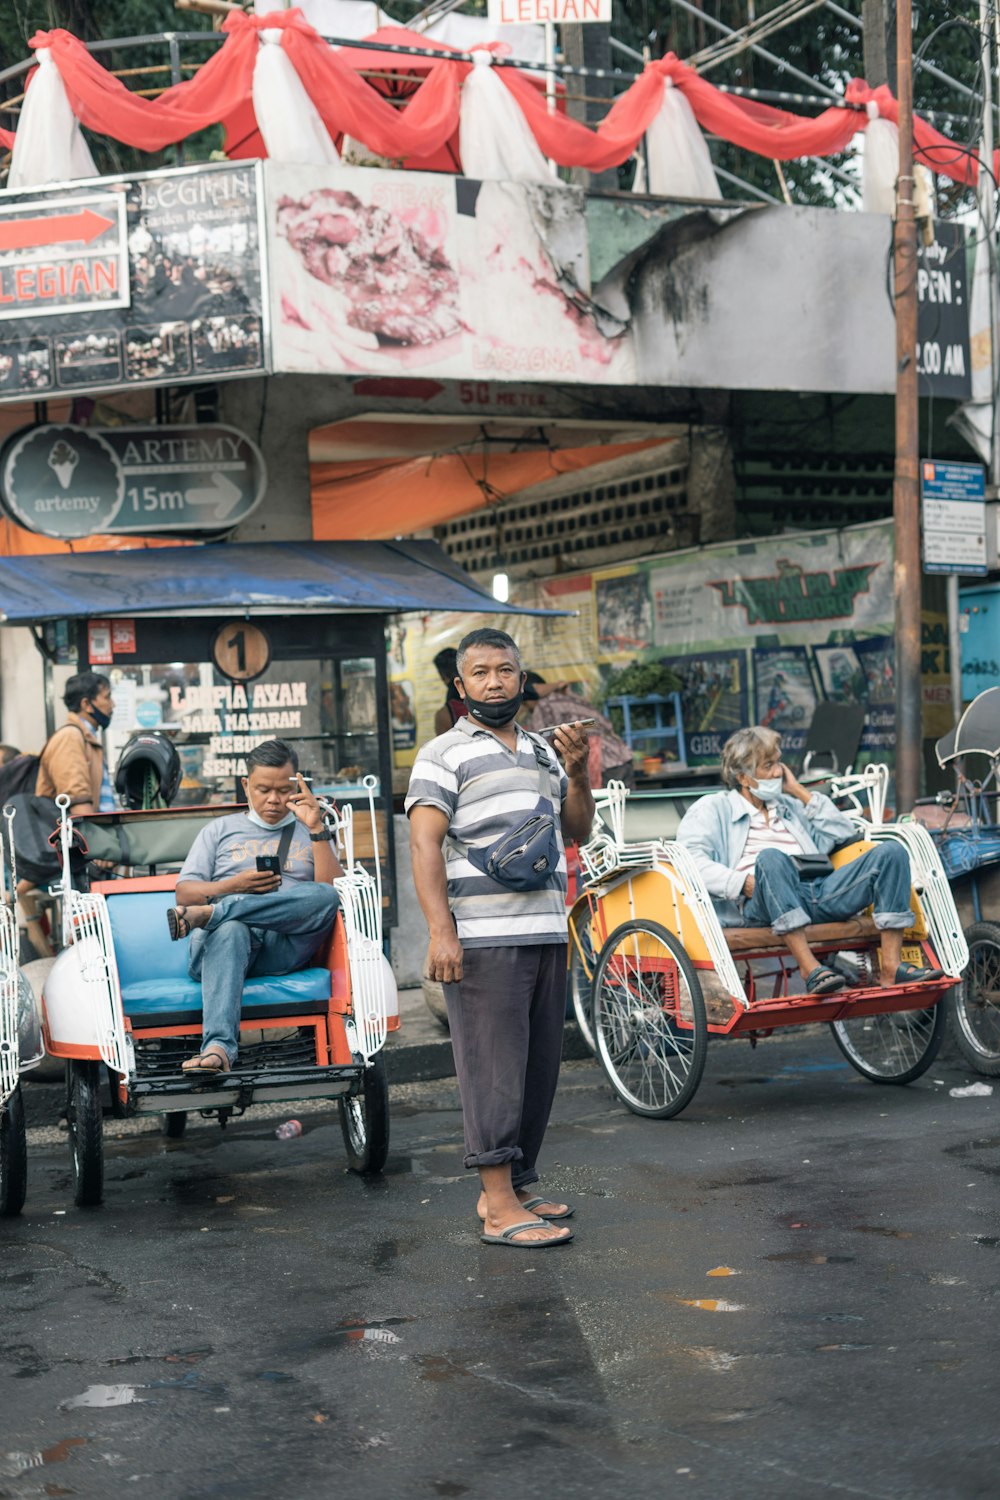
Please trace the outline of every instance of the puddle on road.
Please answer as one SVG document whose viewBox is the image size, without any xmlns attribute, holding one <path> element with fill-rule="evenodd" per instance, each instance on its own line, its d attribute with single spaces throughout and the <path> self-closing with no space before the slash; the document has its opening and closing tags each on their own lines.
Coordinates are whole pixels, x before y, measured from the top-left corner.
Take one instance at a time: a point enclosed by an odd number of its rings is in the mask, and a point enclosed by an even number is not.
<svg viewBox="0 0 1000 1500">
<path fill-rule="evenodd" d="M 362 1321 L 346 1321 L 337 1325 L 332 1336 L 352 1343 L 399 1344 L 402 1340 L 401 1336 L 394 1331 L 394 1327 L 414 1321 L 409 1315 L 378 1320 Z"/>
<path fill-rule="evenodd" d="M 445 1356 L 429 1355 L 418 1357 L 416 1362 L 420 1368 L 420 1379 L 436 1383 L 444 1383 L 455 1379 L 468 1378 L 471 1373 L 468 1369 Z"/>
<path fill-rule="evenodd" d="M 693 1307 L 703 1310 L 715 1312 L 734 1312 L 746 1310 L 744 1305 L 731 1302 L 721 1299 L 685 1299 L 674 1296 L 673 1300 L 681 1305 Z"/>
<path fill-rule="evenodd" d="M 137 1393 L 145 1387 L 124 1384 L 112 1385 L 95 1384 L 90 1386 L 83 1392 L 58 1404 L 60 1409 L 89 1408 L 105 1408 L 133 1404 L 144 1404 L 144 1399 Z"/>
<path fill-rule="evenodd" d="M 0 1478 L 15 1478 L 32 1469 L 67 1461 L 72 1455 L 75 1449 L 86 1445 L 88 1439 L 76 1436 L 64 1438 L 47 1449 L 22 1452 L 11 1450 L 0 1450 Z"/>
<path fill-rule="evenodd" d="M 913 1238 L 913 1232 L 894 1228 L 869 1225 L 854 1225 L 855 1232 L 874 1235 L 887 1238 L 900 1239 L 904 1240 Z"/>
<path fill-rule="evenodd" d="M 797 1250 L 770 1254 L 763 1258 L 768 1261 L 773 1262 L 812 1265 L 841 1264 L 853 1263 L 857 1257 L 850 1255 L 831 1255 L 803 1250 Z"/>
<path fill-rule="evenodd" d="M 179 1364 L 194 1365 L 215 1352 L 211 1345 L 195 1349 L 169 1352 L 163 1355 L 148 1355 L 136 1354 L 108 1359 L 107 1364 L 112 1367 L 127 1366 L 145 1363 L 162 1362 L 170 1364 Z"/>
</svg>

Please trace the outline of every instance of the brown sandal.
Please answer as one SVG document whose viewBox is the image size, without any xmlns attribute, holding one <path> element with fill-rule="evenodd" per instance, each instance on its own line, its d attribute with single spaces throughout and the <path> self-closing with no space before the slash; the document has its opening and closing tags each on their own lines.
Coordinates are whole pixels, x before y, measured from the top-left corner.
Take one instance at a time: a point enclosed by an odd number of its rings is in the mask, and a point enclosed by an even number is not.
<svg viewBox="0 0 1000 1500">
<path fill-rule="evenodd" d="M 171 940 L 175 941 L 189 936 L 191 928 L 186 919 L 187 908 L 183 906 L 176 906 L 168 909 L 167 914 L 168 927 Z"/>
<path fill-rule="evenodd" d="M 231 1066 L 228 1056 L 220 1045 L 213 1044 L 206 1050 L 185 1061 L 182 1065 L 182 1071 L 188 1074 L 198 1074 L 205 1075 L 228 1074 L 231 1070 Z"/>
</svg>

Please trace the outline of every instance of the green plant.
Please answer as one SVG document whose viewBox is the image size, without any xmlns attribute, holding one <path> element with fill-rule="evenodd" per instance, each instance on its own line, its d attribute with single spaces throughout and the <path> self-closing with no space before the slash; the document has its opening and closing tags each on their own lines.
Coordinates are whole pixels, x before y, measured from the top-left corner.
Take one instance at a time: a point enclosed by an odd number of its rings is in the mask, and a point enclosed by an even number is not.
<svg viewBox="0 0 1000 1500">
<path fill-rule="evenodd" d="M 681 690 L 681 681 L 673 670 L 659 663 L 648 663 L 634 662 L 625 667 L 612 672 L 605 681 L 600 690 L 599 702 L 603 706 L 609 698 L 631 696 L 640 698 L 658 695 L 663 696 Z"/>
</svg>

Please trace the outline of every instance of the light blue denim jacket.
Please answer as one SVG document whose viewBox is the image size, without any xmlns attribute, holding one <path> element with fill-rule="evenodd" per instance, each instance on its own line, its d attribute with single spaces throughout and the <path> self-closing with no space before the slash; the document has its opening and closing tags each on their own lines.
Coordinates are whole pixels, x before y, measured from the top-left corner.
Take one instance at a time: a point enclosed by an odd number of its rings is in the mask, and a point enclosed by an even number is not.
<svg viewBox="0 0 1000 1500">
<path fill-rule="evenodd" d="M 742 921 L 738 902 L 746 877 L 735 869 L 744 851 L 749 833 L 751 805 L 736 789 L 704 796 L 691 807 L 680 823 L 676 840 L 691 850 L 723 926 L 738 926 Z M 781 795 L 773 807 L 801 841 L 804 853 L 828 853 L 836 846 L 856 838 L 854 823 L 826 796 L 814 791 L 806 804 L 789 796 Z"/>
</svg>

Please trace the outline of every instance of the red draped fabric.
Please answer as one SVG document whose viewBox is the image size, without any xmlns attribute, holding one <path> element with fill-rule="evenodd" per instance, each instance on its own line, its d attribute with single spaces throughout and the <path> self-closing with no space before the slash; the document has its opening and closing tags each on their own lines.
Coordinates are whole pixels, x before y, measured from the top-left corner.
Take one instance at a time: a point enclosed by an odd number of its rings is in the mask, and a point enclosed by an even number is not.
<svg viewBox="0 0 1000 1500">
<path fill-rule="evenodd" d="M 456 160 L 462 83 L 470 68 L 446 44 L 419 37 L 420 45 L 440 54 L 440 61 L 349 49 L 332 49 L 296 9 L 260 17 L 234 12 L 225 21 L 226 42 L 191 79 L 169 88 L 154 101 L 136 97 L 93 58 L 80 41 L 64 30 L 35 33 L 31 47 L 50 46 L 77 118 L 90 129 L 152 153 L 214 123 L 223 123 L 233 156 L 264 155 L 252 103 L 252 80 L 260 30 L 280 30 L 282 45 L 331 136 L 339 142 L 346 133 L 381 157 L 428 166 Z M 541 150 L 561 165 L 599 172 L 623 163 L 633 152 L 659 110 L 666 81 L 685 95 L 702 129 L 748 151 L 779 160 L 840 153 L 868 122 L 866 106 L 875 104 L 881 116 L 897 123 L 899 107 L 886 85 L 874 91 L 861 79 L 851 80 L 845 95 L 846 108 L 831 107 L 813 119 L 723 93 L 673 54 L 651 63 L 594 128 L 549 110 L 536 80 L 512 68 L 497 71 L 522 111 Z M 979 158 L 917 117 L 914 126 L 916 157 L 936 172 L 963 183 L 975 184 Z M 358 75 L 361 67 L 402 68 L 423 75 L 405 106 L 397 107 Z M 413 44 L 413 35 L 401 28 L 384 28 L 369 40 Z M 0 131 L 0 141 L 10 144 L 9 132 Z M 504 44 L 492 44 L 491 50 L 505 52 Z"/>
</svg>

